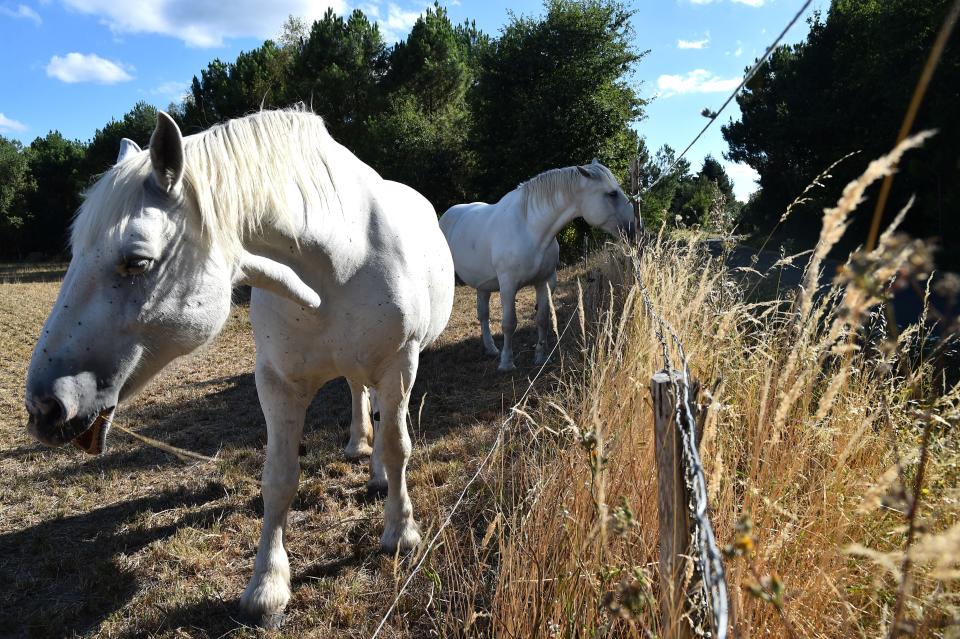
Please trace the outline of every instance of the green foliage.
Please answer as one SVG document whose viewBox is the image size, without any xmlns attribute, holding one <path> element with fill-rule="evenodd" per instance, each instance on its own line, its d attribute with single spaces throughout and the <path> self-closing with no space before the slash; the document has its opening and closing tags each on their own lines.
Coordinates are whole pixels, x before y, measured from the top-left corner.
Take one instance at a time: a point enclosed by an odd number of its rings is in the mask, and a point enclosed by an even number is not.
<svg viewBox="0 0 960 639">
<path fill-rule="evenodd" d="M 156 125 L 158 109 L 140 100 L 121 120 L 112 120 L 101 129 L 98 129 L 86 150 L 86 154 L 81 171 L 84 177 L 84 184 L 110 168 L 115 164 L 121 141 L 125 137 L 132 140 L 142 147 L 146 146 Z"/>
<path fill-rule="evenodd" d="M 475 119 L 474 144 L 482 170 L 475 176 L 478 199 L 495 201 L 522 181 L 550 168 L 585 163 L 596 157 L 624 181 L 638 145 L 638 136 L 629 125 L 641 117 L 644 104 L 630 81 L 633 69 L 646 53 L 633 50 L 630 20 L 634 12 L 613 0 L 546 0 L 544 18 L 514 17 L 494 45 L 483 51 L 479 67 L 480 71 L 471 99 Z M 562 260 L 576 259 L 594 236 L 585 224 L 579 223 L 560 234 Z"/>
<path fill-rule="evenodd" d="M 291 62 L 294 54 L 293 49 L 280 47 L 268 39 L 262 46 L 248 52 L 242 52 L 233 63 L 227 63 L 215 58 L 199 76 L 192 79 L 190 95 L 175 115 L 186 134 L 197 132 L 217 123 L 265 108 L 274 108 L 286 105 Z"/>
<path fill-rule="evenodd" d="M 517 183 L 549 168 L 587 162 L 596 157 L 623 178 L 637 146 L 637 137 L 629 125 L 641 116 L 644 104 L 628 81 L 633 68 L 646 52 L 636 52 L 631 45 L 632 32 L 629 21 L 634 13 L 618 3 L 595 0 L 547 0 L 547 14 L 541 19 L 514 17 L 497 42 L 484 57 L 475 93 L 476 143 L 485 170 L 479 178 L 478 191 L 488 198 L 498 197 L 515 187 Z"/>
<path fill-rule="evenodd" d="M 407 184 L 424 194 L 441 213 L 453 204 L 470 199 L 469 182 L 475 167 L 475 156 L 468 143 L 473 120 L 465 97 L 473 76 L 470 64 L 471 51 L 482 44 L 482 35 L 468 27 L 454 27 L 444 8 L 436 5 L 417 20 L 406 40 L 397 44 L 390 53 L 390 71 L 384 79 L 384 86 L 390 91 L 385 109 L 367 121 L 370 145 L 367 159 L 387 178 Z"/>
<path fill-rule="evenodd" d="M 345 19 L 330 10 L 311 26 L 291 15 L 277 40 L 240 54 L 233 62 L 215 59 L 192 80 L 189 96 L 169 109 L 185 134 L 197 133 L 211 125 L 264 108 L 283 107 L 302 102 L 324 117 L 331 134 L 387 178 L 403 182 L 425 194 L 440 214 L 454 203 L 483 199 L 494 202 L 521 182 L 546 169 L 600 159 L 623 179 L 640 140 L 630 126 L 642 115 L 643 103 L 631 82 L 631 71 L 644 54 L 631 49 L 630 11 L 614 0 L 547 0 L 543 18 L 514 18 L 498 40 L 485 34 L 472 22 L 452 25 L 446 10 L 436 3 L 419 18 L 405 40 L 387 49 L 377 25 L 356 9 Z M 50 252 L 62 250 L 69 219 L 84 185 L 113 165 L 123 136 L 145 147 L 156 123 L 156 108 L 139 101 L 129 113 L 98 130 L 86 148 L 54 133 L 34 143 L 28 153 L 9 141 L 2 147 L 3 169 L 0 250 L 10 255 L 16 245 Z M 566 257 L 578 256 L 589 234 L 581 223 L 560 234 Z M 23 227 L 27 218 L 37 221 L 36 233 L 10 230 Z M 41 187 L 33 194 L 34 176 Z"/>
<path fill-rule="evenodd" d="M 18 240 L 23 228 L 29 217 L 26 208 L 26 199 L 36 188 L 36 182 L 30 173 L 27 159 L 19 142 L 0 136 L 0 235 L 3 251 L 19 255 L 21 253 Z"/>
<path fill-rule="evenodd" d="M 80 194 L 85 182 L 83 170 L 86 147 L 78 141 L 67 140 L 57 131 L 52 131 L 42 138 L 37 137 L 25 151 L 30 173 L 40 187 L 27 196 L 27 208 L 30 213 L 30 220 L 23 233 L 22 250 L 29 252 L 65 252 L 68 245 L 68 232 L 71 220 L 80 203 Z"/>
<path fill-rule="evenodd" d="M 666 144 L 651 158 L 642 139 L 637 151 L 640 164 L 639 182 L 641 190 L 651 188 L 644 195 L 641 205 L 641 213 L 647 226 L 652 229 L 659 229 L 662 224 L 681 227 L 696 227 L 711 231 L 729 231 L 739 213 L 741 204 L 736 201 L 732 183 L 721 164 L 711 156 L 707 156 L 700 171 L 692 175 L 689 161 L 682 159 L 673 167 L 676 157 L 674 150 Z"/>
<path fill-rule="evenodd" d="M 779 47 L 738 98 L 742 119 L 722 127 L 729 148 L 728 159 L 749 164 L 760 173 L 761 194 L 745 209 L 744 224 L 765 233 L 774 227 L 789 203 L 825 168 L 851 151 L 862 150 L 862 154 L 839 165 L 825 188 L 813 191 L 811 201 L 796 208 L 780 231 L 808 243 L 814 240 L 823 206 L 836 200 L 843 186 L 863 169 L 865 163 L 891 149 L 916 82 L 949 4 L 948 0 L 833 0 L 827 18 L 818 14 L 811 19 L 809 36 L 798 45 Z M 960 122 L 956 117 L 960 104 L 960 48 L 948 45 L 917 118 L 915 129 L 938 128 L 940 133 L 900 167 L 888 210 L 888 219 L 913 193 L 918 199 L 904 227 L 917 235 L 940 235 L 944 242 L 944 258 L 959 267 L 960 227 L 952 219 L 960 203 L 960 186 L 956 149 L 960 140 Z M 862 243 L 873 194 L 839 248 L 846 252 L 852 243 Z"/>
<path fill-rule="evenodd" d="M 359 9 L 355 10 L 346 21 L 329 9 L 321 20 L 314 23 L 294 63 L 294 89 L 289 101 L 302 101 L 323 117 L 331 133 L 343 143 L 353 147 L 362 133 L 360 128 L 368 116 L 377 111 L 381 100 L 380 83 L 387 69 L 386 48 L 377 24 L 371 23 Z"/>
</svg>

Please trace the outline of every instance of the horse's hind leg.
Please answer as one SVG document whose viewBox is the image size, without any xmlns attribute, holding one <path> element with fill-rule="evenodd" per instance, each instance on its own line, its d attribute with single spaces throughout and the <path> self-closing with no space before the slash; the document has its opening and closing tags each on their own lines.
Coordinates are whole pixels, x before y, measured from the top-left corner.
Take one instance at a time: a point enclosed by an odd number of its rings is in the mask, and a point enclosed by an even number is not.
<svg viewBox="0 0 960 639">
<path fill-rule="evenodd" d="M 534 365 L 541 366 L 547 361 L 548 341 L 551 333 L 553 313 L 551 293 L 551 288 L 548 280 L 536 285 L 536 300 L 537 308 L 536 321 L 538 332 L 538 339 L 535 351 Z"/>
<path fill-rule="evenodd" d="M 241 598 L 241 607 L 257 624 L 269 628 L 278 627 L 290 595 L 290 578 L 288 558 L 284 549 L 283 539 L 288 511 L 296 493 L 299 477 L 299 462 L 298 455 L 306 409 L 315 391 L 302 384 L 292 383 L 276 370 L 259 364 L 256 370 L 256 384 L 268 431 L 267 454 L 262 477 L 262 488 L 264 515 L 261 538 L 256 557 L 253 576 Z"/>
<path fill-rule="evenodd" d="M 378 402 L 381 416 L 380 429 L 375 438 L 375 457 L 379 457 L 387 482 L 387 495 L 384 506 L 384 531 L 379 545 L 385 552 L 406 551 L 415 547 L 420 541 L 418 527 L 413 517 L 412 505 L 408 495 L 405 474 L 411 451 L 411 442 L 407 428 L 407 416 L 411 390 L 414 383 L 418 365 L 419 348 L 417 343 L 410 343 L 402 350 L 390 365 L 377 385 Z"/>
<path fill-rule="evenodd" d="M 347 379 L 352 397 L 352 412 L 349 441 L 345 448 L 345 456 L 350 460 L 357 460 L 369 456 L 373 451 L 374 432 L 371 421 L 371 405 L 368 390 L 364 385 Z"/>
<path fill-rule="evenodd" d="M 489 305 L 491 293 L 488 291 L 483 291 L 477 290 L 477 313 L 481 328 L 481 335 L 485 353 L 494 356 L 498 356 L 499 352 L 492 337 L 489 324 Z"/>
</svg>

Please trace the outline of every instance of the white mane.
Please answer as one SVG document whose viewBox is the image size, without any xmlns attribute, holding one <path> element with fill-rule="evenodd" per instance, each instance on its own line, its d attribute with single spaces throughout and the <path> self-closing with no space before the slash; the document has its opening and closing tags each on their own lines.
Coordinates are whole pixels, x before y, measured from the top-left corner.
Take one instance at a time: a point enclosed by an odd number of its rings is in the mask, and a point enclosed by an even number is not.
<svg viewBox="0 0 960 639">
<path fill-rule="evenodd" d="M 184 161 L 183 192 L 188 204 L 199 216 L 205 239 L 223 250 L 229 259 L 239 251 L 244 236 L 268 225 L 294 231 L 303 221 L 297 217 L 306 208 L 330 211 L 338 205 L 326 157 L 331 140 L 320 117 L 299 109 L 261 112 L 215 126 L 204 132 L 184 138 Z M 145 150 L 111 168 L 88 191 L 73 223 L 72 242 L 75 251 L 89 248 L 107 236 L 121 231 L 127 216 L 142 206 L 144 185 L 152 170 L 149 153 Z"/>
<path fill-rule="evenodd" d="M 522 193 L 524 209 L 532 205 L 556 206 L 558 202 L 558 196 L 565 198 L 571 197 L 577 189 L 581 187 L 580 180 L 582 176 L 576 165 L 562 168 L 550 169 L 520 184 L 517 188 Z M 608 180 L 615 185 L 616 179 L 608 168 L 598 163 L 578 167 L 585 169 L 595 178 Z"/>
</svg>

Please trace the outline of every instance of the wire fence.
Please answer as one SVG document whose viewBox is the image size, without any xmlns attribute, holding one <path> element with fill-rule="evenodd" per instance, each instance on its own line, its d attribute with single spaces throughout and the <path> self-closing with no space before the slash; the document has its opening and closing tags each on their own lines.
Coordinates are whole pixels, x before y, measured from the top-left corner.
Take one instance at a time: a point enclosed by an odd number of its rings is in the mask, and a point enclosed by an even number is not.
<svg viewBox="0 0 960 639">
<path fill-rule="evenodd" d="M 688 497 L 687 508 L 690 525 L 689 535 L 693 552 L 694 572 L 692 594 L 690 598 L 691 626 L 699 635 L 726 639 L 729 622 L 729 605 L 724 565 L 709 516 L 707 483 L 699 453 L 699 437 L 696 417 L 700 409 L 690 403 L 696 401 L 692 388 L 689 364 L 684 347 L 676 331 L 657 311 L 639 273 L 635 274 L 645 312 L 653 327 L 661 348 L 663 369 L 670 377 L 673 387 L 674 407 L 673 421 L 680 443 L 680 460 L 684 493 Z M 673 364 L 667 335 L 675 345 L 679 358 L 678 366 Z M 661 566 L 665 558 L 661 557 Z"/>
<path fill-rule="evenodd" d="M 684 346 L 677 332 L 658 312 L 643 281 L 637 260 L 635 276 L 639 288 L 645 313 L 651 322 L 660 345 L 663 369 L 669 373 L 673 385 L 674 407 L 673 420 L 680 443 L 682 475 L 685 491 L 689 498 L 687 509 L 691 524 L 689 533 L 693 548 L 694 576 L 689 590 L 691 629 L 700 636 L 727 639 L 730 620 L 728 593 L 724 565 L 709 516 L 707 483 L 699 453 L 699 439 L 696 416 L 699 412 L 692 388 L 689 363 Z M 564 339 L 576 315 L 586 311 L 582 308 L 570 315 L 554 346 L 529 383 L 521 398 L 514 404 L 500 425 L 491 447 L 463 488 L 457 499 L 432 537 L 421 551 L 414 567 L 396 594 L 373 634 L 372 639 L 377 638 L 444 531 L 450 524 L 454 515 L 463 503 L 470 488 L 478 479 L 503 442 L 506 430 Z M 711 113 L 706 124 L 665 170 L 649 185 L 641 189 L 639 183 L 639 159 L 631 170 L 631 196 L 639 221 L 642 196 L 653 188 L 671 172 L 763 65 L 784 37 L 811 5 L 813 0 L 806 0 L 798 11 L 750 69 L 717 111 Z M 680 360 L 675 365 L 670 353 L 671 341 Z"/>
<path fill-rule="evenodd" d="M 520 414 L 519 410 L 562 343 L 574 319 L 584 309 L 578 309 L 571 313 L 564 327 L 544 361 L 530 380 L 526 389 L 520 398 L 510 409 L 498 428 L 496 436 L 489 450 L 465 485 L 445 518 L 427 544 L 420 553 L 419 558 L 407 578 L 397 592 L 394 598 L 371 637 L 375 639 L 379 636 L 403 595 L 421 569 L 425 561 L 435 547 L 441 534 L 450 524 L 454 515 L 463 503 L 470 488 L 479 478 L 495 453 L 501 446 L 508 427 L 516 416 Z"/>
</svg>

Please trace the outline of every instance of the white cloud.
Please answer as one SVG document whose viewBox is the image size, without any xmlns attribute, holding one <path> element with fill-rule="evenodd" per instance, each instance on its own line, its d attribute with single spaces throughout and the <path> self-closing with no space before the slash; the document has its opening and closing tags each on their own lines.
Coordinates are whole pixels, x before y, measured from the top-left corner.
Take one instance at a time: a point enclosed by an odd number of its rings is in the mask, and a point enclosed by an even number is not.
<svg viewBox="0 0 960 639">
<path fill-rule="evenodd" d="M 65 5 L 78 12 L 96 16 L 115 33 L 153 33 L 178 38 L 190 46 L 209 47 L 222 46 L 226 39 L 242 37 L 274 38 L 289 15 L 301 17 L 309 23 L 321 18 L 328 7 L 342 15 L 348 8 L 343 0 L 274 0 L 268 3 L 257 0 L 236 0 L 230 3 L 219 0 L 128 0 L 121 2 L 114 0 L 64 0 Z"/>
<path fill-rule="evenodd" d="M 739 57 L 742 55 L 743 51 L 743 47 L 740 41 L 738 41 L 737 44 L 738 45 L 734 53 L 734 56 Z"/>
<path fill-rule="evenodd" d="M 709 35 L 705 38 L 700 40 L 689 40 L 679 39 L 676 46 L 680 49 L 704 49 L 708 47 L 710 40 Z"/>
<path fill-rule="evenodd" d="M 704 69 L 696 69 L 684 75 L 660 75 L 657 80 L 657 85 L 664 98 L 670 97 L 677 94 L 725 92 L 731 91 L 739 85 L 741 78 L 724 79 L 717 76 L 711 72 Z"/>
<path fill-rule="evenodd" d="M 0 112 L 0 133 L 18 133 L 26 131 L 29 128 L 25 124 L 12 118 L 8 118 L 4 113 Z"/>
<path fill-rule="evenodd" d="M 759 174 L 749 165 L 724 161 L 723 163 L 725 171 L 734 183 L 734 193 L 736 198 L 741 201 L 747 201 L 752 193 L 758 190 L 758 186 Z"/>
<path fill-rule="evenodd" d="M 406 11 L 402 9 L 394 3 L 389 3 L 387 17 L 383 19 L 378 20 L 384 40 L 388 45 L 405 37 L 422 13 L 423 12 L 418 10 Z"/>
<path fill-rule="evenodd" d="M 190 92 L 190 83 L 186 82 L 173 81 L 169 81 L 163 83 L 149 91 L 150 94 L 160 98 L 175 102 L 182 101 L 185 96 Z"/>
<path fill-rule="evenodd" d="M 15 8 L 11 8 L 7 6 L 0 6 L 0 14 L 14 18 L 31 20 L 37 25 L 41 24 L 42 20 L 39 14 L 33 9 L 26 5 L 20 4 Z"/>
<path fill-rule="evenodd" d="M 113 84 L 132 80 L 133 77 L 122 64 L 105 59 L 93 54 L 84 54 L 72 52 L 63 57 L 54 54 L 46 68 L 47 75 L 67 83 L 92 82 L 102 84 Z"/>
</svg>

